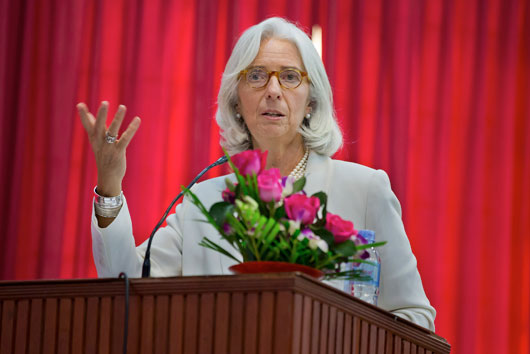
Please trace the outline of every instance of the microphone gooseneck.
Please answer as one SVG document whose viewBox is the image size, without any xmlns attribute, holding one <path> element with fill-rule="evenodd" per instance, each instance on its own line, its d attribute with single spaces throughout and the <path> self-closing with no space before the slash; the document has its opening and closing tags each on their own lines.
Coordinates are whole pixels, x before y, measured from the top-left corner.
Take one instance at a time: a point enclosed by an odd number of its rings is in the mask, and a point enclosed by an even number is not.
<svg viewBox="0 0 530 354">
<path fill-rule="evenodd" d="M 150 251 L 153 238 L 156 232 L 161 226 L 174 205 L 182 196 L 184 192 L 180 192 L 174 200 L 170 204 L 166 211 L 153 230 L 150 235 L 146 251 L 142 268 L 142 278 L 146 278 L 150 276 Z M 204 175 L 207 171 L 216 166 L 222 165 L 228 161 L 227 156 L 223 156 L 207 167 L 198 174 L 187 187 L 188 190 L 196 183 L 198 179 Z"/>
</svg>

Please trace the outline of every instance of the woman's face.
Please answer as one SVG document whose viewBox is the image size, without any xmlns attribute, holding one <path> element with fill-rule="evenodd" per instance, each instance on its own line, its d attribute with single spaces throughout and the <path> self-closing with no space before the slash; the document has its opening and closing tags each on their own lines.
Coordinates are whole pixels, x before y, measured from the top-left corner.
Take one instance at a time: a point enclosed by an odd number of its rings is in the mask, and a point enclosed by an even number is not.
<svg viewBox="0 0 530 354">
<path fill-rule="evenodd" d="M 261 147 L 270 143 L 291 144 L 299 134 L 297 131 L 302 122 L 305 115 L 311 111 L 309 104 L 309 84 L 307 78 L 303 78 L 301 84 L 297 88 L 289 89 L 281 87 L 277 77 L 273 75 L 263 88 L 253 88 L 248 85 L 244 77 L 240 80 L 238 88 L 239 103 L 236 109 L 242 116 L 252 136 L 254 147 Z M 262 42 L 257 56 L 249 67 L 262 67 L 267 71 L 278 71 L 288 68 L 294 68 L 304 72 L 302 61 L 296 46 L 288 40 L 272 38 Z"/>
</svg>

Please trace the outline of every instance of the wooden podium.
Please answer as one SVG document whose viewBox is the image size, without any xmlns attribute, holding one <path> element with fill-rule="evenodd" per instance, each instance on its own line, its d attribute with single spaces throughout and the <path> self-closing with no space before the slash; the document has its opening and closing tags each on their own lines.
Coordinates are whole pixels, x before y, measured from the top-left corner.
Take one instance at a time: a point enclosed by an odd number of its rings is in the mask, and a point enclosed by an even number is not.
<svg viewBox="0 0 530 354">
<path fill-rule="evenodd" d="M 450 346 L 444 339 L 429 331 L 378 308 L 365 303 L 309 277 L 298 273 L 138 279 L 131 280 L 128 331 L 128 353 L 339 353 L 384 353 L 405 354 L 450 353 Z M 124 325 L 124 281 L 119 279 L 91 279 L 83 280 L 0 282 L 0 354 L 10 353 L 122 353 Z"/>
</svg>

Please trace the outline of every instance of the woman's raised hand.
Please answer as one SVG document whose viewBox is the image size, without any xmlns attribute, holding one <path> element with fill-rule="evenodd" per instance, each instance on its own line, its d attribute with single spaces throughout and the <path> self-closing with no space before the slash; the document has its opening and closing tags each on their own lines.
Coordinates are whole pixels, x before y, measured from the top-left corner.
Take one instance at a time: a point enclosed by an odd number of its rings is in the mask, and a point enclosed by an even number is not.
<svg viewBox="0 0 530 354">
<path fill-rule="evenodd" d="M 105 100 L 101 104 L 95 117 L 90 113 L 85 103 L 79 103 L 77 106 L 83 126 L 86 131 L 95 156 L 97 168 L 97 193 L 103 196 L 118 196 L 122 190 L 121 185 L 126 169 L 126 149 L 139 127 L 141 121 L 139 117 L 135 117 L 126 129 L 118 139 L 119 130 L 124 118 L 126 111 L 126 106 L 120 105 L 109 127 L 106 127 L 106 122 L 109 105 Z"/>
</svg>

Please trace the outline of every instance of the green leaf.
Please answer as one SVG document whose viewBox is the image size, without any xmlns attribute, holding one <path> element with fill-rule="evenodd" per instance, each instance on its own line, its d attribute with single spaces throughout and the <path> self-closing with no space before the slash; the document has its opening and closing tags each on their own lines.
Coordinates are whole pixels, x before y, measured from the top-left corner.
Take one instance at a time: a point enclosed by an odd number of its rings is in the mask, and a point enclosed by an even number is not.
<svg viewBox="0 0 530 354">
<path fill-rule="evenodd" d="M 212 205 L 209 212 L 213 219 L 214 219 L 218 226 L 222 226 L 225 222 L 227 214 L 232 213 L 234 209 L 234 205 L 230 203 L 226 202 L 222 201 L 224 202 L 219 202 Z"/>
<path fill-rule="evenodd" d="M 326 242 L 330 248 L 333 247 L 334 243 L 334 237 L 332 233 L 328 230 L 323 228 L 315 228 L 311 227 L 311 229 L 313 232 L 314 233 Z"/>
<path fill-rule="evenodd" d="M 236 188 L 230 179 L 230 178 L 226 177 L 228 178 L 225 178 L 225 182 L 227 186 L 227 187 L 231 192 L 235 192 L 236 190 Z"/>
<path fill-rule="evenodd" d="M 269 219 L 266 226 L 267 232 L 263 239 L 263 243 L 260 249 L 260 253 L 265 257 L 273 250 L 277 247 L 274 245 L 275 241 L 280 229 L 279 225 L 272 219 Z"/>
<path fill-rule="evenodd" d="M 357 263 L 361 263 L 368 264 L 374 266 L 377 264 L 374 262 L 361 259 L 351 259 L 353 260 L 349 260 L 348 262 Z"/>
<path fill-rule="evenodd" d="M 349 257 L 353 255 L 357 252 L 357 248 L 354 242 L 350 240 L 346 241 L 338 244 L 336 244 L 334 248 L 336 252 L 337 253 L 344 256 Z"/>
<path fill-rule="evenodd" d="M 247 230 L 246 229 L 244 225 L 232 214 L 228 214 L 227 216 L 226 214 L 226 220 L 235 231 L 236 232 L 241 234 L 245 234 Z"/>
<path fill-rule="evenodd" d="M 243 195 L 248 195 L 249 193 L 248 188 L 246 184 L 245 178 L 237 172 L 236 173 L 236 177 L 238 181 L 238 187 L 241 188 L 241 191 Z"/>
<path fill-rule="evenodd" d="M 303 238 L 300 242 L 303 246 L 308 247 L 310 246 L 308 246 L 309 244 L 309 239 L 307 238 Z"/>
<path fill-rule="evenodd" d="M 274 219 L 279 220 L 283 218 L 286 218 L 287 215 L 286 214 L 285 208 L 283 206 L 276 209 L 274 215 Z"/>
<path fill-rule="evenodd" d="M 291 239 L 297 239 L 301 232 L 301 229 L 296 229 L 294 233 L 291 235 Z"/>
<path fill-rule="evenodd" d="M 202 214 L 206 217 L 208 222 L 214 226 L 218 231 L 220 234 L 224 236 L 224 234 L 221 227 L 217 224 L 206 208 L 203 204 L 193 192 L 189 189 L 183 186 L 181 187 L 185 194 L 191 198 L 192 203 L 198 207 Z"/>
<path fill-rule="evenodd" d="M 263 233 L 266 239 L 270 238 L 270 232 L 273 228 L 273 227 L 277 226 L 277 224 L 275 220 L 271 218 L 267 219 L 264 216 L 263 220 L 264 219 L 266 223 L 263 228 Z"/>
<path fill-rule="evenodd" d="M 341 271 L 336 271 L 330 272 L 325 274 L 325 279 L 327 280 L 334 279 L 355 280 L 363 281 L 367 281 L 371 279 L 369 276 L 363 275 L 361 271 L 354 269 L 355 270 Z"/>
<path fill-rule="evenodd" d="M 261 243 L 264 236 L 265 232 L 264 228 L 267 222 L 267 218 L 259 214 L 259 218 L 253 223 L 255 231 L 254 232 L 254 237 Z"/>
<path fill-rule="evenodd" d="M 312 197 L 316 197 L 319 198 L 321 207 L 322 206 L 326 206 L 327 204 L 327 195 L 323 192 L 322 191 L 313 194 Z"/>
<path fill-rule="evenodd" d="M 246 184 L 248 187 L 248 195 L 250 195 L 253 199 L 257 201 L 260 200 L 259 197 L 258 192 L 259 194 L 257 183 L 257 177 L 254 171 L 251 175 L 247 175 L 246 178 Z"/>
<path fill-rule="evenodd" d="M 228 159 L 228 163 L 230 167 L 234 172 L 234 173 L 239 174 L 239 170 L 237 168 L 234 164 L 230 156 L 227 151 L 223 148 L 223 153 L 224 151 L 225 155 Z"/>
<path fill-rule="evenodd" d="M 322 216 L 314 225 L 315 227 L 322 228 L 324 227 L 326 223 L 327 207 L 327 194 L 321 191 L 316 193 L 311 196 L 319 198 L 321 207 L 322 207 Z"/>
<path fill-rule="evenodd" d="M 239 263 L 241 263 L 240 261 L 229 252 L 222 247 L 217 244 L 206 237 L 205 236 L 199 244 L 201 246 L 212 249 L 213 250 L 223 254 Z"/>
<path fill-rule="evenodd" d="M 241 191 L 241 187 L 239 183 L 238 182 L 235 186 L 235 192 L 234 190 L 235 196 L 236 198 L 240 198 L 242 193 Z"/>
<path fill-rule="evenodd" d="M 364 244 L 356 246 L 357 248 L 357 250 L 362 250 L 367 249 L 373 247 L 379 247 L 384 245 L 388 242 L 385 241 L 381 241 L 383 242 L 379 242 L 368 244 Z"/>
<path fill-rule="evenodd" d="M 242 251 L 242 256 L 243 256 L 245 261 L 260 261 L 261 259 L 256 257 L 256 256 L 252 251 L 250 248 L 245 248 L 243 253 Z"/>
<path fill-rule="evenodd" d="M 323 218 L 316 220 L 318 221 L 313 224 L 313 226 L 316 228 L 324 228 L 326 223 L 326 220 L 324 216 Z"/>
<path fill-rule="evenodd" d="M 302 191 L 306 183 L 306 177 L 304 176 L 294 182 L 293 185 L 293 190 L 292 194 Z"/>
</svg>

